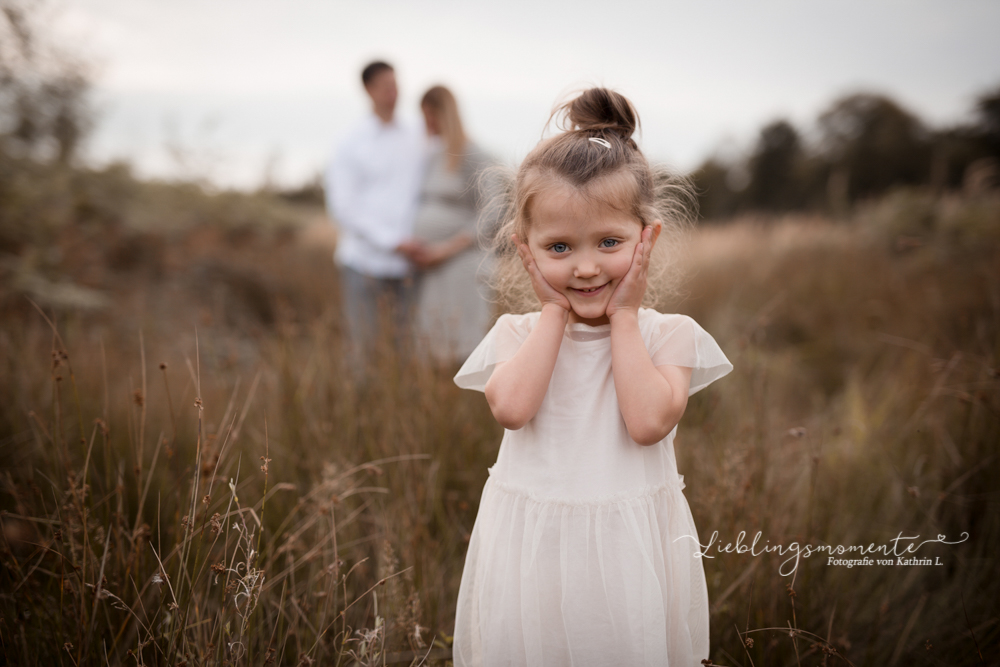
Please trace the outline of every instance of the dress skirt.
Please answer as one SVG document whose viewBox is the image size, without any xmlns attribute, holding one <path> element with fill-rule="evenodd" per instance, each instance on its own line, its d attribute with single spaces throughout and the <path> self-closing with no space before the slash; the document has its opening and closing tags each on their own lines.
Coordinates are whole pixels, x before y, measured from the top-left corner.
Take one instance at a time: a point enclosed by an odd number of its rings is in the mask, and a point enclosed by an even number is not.
<svg viewBox="0 0 1000 667">
<path fill-rule="evenodd" d="M 709 617 L 707 589 L 694 520 L 682 491 L 683 481 L 578 503 L 544 499 L 490 476 L 485 486 L 476 523 L 471 537 L 457 605 L 454 653 L 455 666 L 629 665 L 634 666 L 698 665 L 709 652 Z"/>
</svg>

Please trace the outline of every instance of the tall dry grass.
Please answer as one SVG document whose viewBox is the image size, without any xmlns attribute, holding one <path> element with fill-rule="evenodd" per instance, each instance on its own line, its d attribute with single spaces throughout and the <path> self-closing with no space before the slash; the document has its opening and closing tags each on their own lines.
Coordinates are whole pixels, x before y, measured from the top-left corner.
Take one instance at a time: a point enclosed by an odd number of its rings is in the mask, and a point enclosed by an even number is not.
<svg viewBox="0 0 1000 667">
<path fill-rule="evenodd" d="M 786 556 L 719 554 L 706 564 L 711 589 L 714 659 L 727 664 L 830 664 L 836 654 L 858 665 L 926 664 L 979 665 L 1000 660 L 1000 589 L 996 577 L 1000 527 L 995 480 L 1000 472 L 1000 403 L 997 386 L 1000 345 L 1000 212 L 997 203 L 934 201 L 921 194 L 899 194 L 861 210 L 854 219 L 837 225 L 821 219 L 743 220 L 732 226 L 703 229 L 692 245 L 687 298 L 679 305 L 718 336 L 736 366 L 734 373 L 687 410 L 677 441 L 679 465 L 691 481 L 688 494 L 704 543 L 716 529 L 724 546 L 745 530 L 747 545 L 760 530 L 760 545 L 879 545 L 900 535 L 921 538 L 899 542 L 902 547 L 942 536 L 958 545 L 929 544 L 905 556 L 940 557 L 941 566 L 841 567 L 827 565 L 827 553 L 801 560 L 793 577 L 778 574 Z M 923 205 L 930 221 L 912 221 L 911 211 Z"/>
<path fill-rule="evenodd" d="M 386 344 L 367 384 L 351 380 L 341 342 L 335 276 L 328 252 L 285 234 L 198 229 L 165 238 L 154 262 L 111 262 L 100 241 L 64 229 L 61 273 L 104 293 L 115 305 L 106 310 L 33 306 L 12 288 L 0 295 L 0 504 L 3 524 L 0 643 L 11 664 L 405 664 L 446 660 L 464 552 L 488 466 L 494 461 L 501 434 L 480 394 L 458 390 L 450 380 L 455 369 L 431 366 Z M 714 335 L 735 365 L 734 373 L 692 399 L 676 440 L 679 464 L 703 543 L 716 531 L 723 543 L 758 532 L 772 544 L 880 544 L 903 535 L 970 537 L 956 546 L 928 544 L 918 554 L 941 558 L 943 566 L 836 567 L 819 554 L 801 560 L 793 577 L 778 573 L 785 557 L 711 552 L 705 562 L 712 607 L 712 660 L 722 664 L 987 664 L 998 659 L 1000 621 L 997 546 L 998 343 L 1000 339 L 1000 286 L 995 203 L 929 203 L 931 223 L 905 227 L 916 196 L 862 210 L 854 220 L 746 220 L 698 231 L 687 259 L 685 297 L 661 307 L 690 314 Z"/>
<path fill-rule="evenodd" d="M 165 272 L 134 263 L 121 271 L 87 264 L 88 277 L 118 305 L 106 312 L 36 310 L 25 296 L 8 295 L 2 336 L 2 372 L 4 577 L 0 631 L 7 658 L 25 664 L 139 661 L 144 664 L 280 662 L 375 662 L 410 651 L 433 658 L 433 639 L 448 623 L 474 509 L 467 491 L 481 482 L 498 433 L 485 406 L 450 383 L 450 369 L 427 368 L 386 347 L 368 388 L 353 386 L 341 349 L 335 274 L 328 252 L 299 245 L 288 237 L 253 233 L 239 244 L 209 229 L 172 241 Z M 73 258 L 101 257 L 102 247 L 77 242 Z"/>
</svg>

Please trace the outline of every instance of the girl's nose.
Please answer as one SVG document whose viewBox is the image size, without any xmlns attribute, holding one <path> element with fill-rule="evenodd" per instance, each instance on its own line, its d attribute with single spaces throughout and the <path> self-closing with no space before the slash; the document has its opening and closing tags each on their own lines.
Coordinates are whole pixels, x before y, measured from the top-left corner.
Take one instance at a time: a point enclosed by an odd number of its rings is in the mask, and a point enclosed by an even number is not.
<svg viewBox="0 0 1000 667">
<path fill-rule="evenodd" d="M 588 259 L 583 259 L 574 267 L 574 277 L 579 278 L 589 278 L 598 274 L 600 270 L 596 262 Z"/>
</svg>

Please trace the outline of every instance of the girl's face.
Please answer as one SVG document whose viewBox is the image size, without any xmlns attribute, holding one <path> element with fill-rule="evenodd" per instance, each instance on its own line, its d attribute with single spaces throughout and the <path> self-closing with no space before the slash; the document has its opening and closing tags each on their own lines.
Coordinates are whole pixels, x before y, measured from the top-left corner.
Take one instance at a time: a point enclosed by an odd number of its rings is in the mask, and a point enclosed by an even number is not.
<svg viewBox="0 0 1000 667">
<path fill-rule="evenodd" d="M 610 322 L 606 310 L 614 290 L 629 270 L 643 228 L 641 222 L 626 213 L 587 200 L 572 186 L 560 184 L 539 194 L 531 204 L 530 213 L 531 225 L 527 235 L 527 243 L 540 273 L 553 288 L 565 295 L 571 306 L 570 321 L 596 326 Z"/>
</svg>

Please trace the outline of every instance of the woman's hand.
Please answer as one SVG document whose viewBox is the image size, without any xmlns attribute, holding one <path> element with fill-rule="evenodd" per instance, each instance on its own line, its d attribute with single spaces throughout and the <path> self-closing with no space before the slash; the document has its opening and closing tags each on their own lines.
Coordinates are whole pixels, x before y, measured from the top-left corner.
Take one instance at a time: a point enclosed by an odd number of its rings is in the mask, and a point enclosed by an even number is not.
<svg viewBox="0 0 1000 667">
<path fill-rule="evenodd" d="M 396 247 L 395 251 L 406 257 L 407 259 L 416 264 L 418 263 L 417 259 L 424 251 L 425 245 L 420 239 L 412 238 L 403 242 Z"/>
<path fill-rule="evenodd" d="M 397 247 L 397 251 L 404 255 L 415 267 L 422 269 L 427 269 L 437 265 L 451 257 L 450 247 L 443 243 L 435 244 L 430 244 L 418 239 L 409 239 Z"/>
<path fill-rule="evenodd" d="M 533 288 L 543 307 L 547 304 L 557 305 L 568 312 L 572 309 L 566 296 L 555 289 L 543 277 L 536 264 L 528 246 L 520 240 L 516 234 L 512 234 L 511 238 L 517 250 L 523 265 L 531 280 Z"/>
<path fill-rule="evenodd" d="M 445 241 L 434 243 L 427 243 L 418 239 L 411 239 L 400 245 L 397 250 L 403 254 L 417 267 L 421 269 L 427 269 L 432 268 L 450 259 L 472 245 L 472 239 L 468 234 L 460 233 Z"/>
<path fill-rule="evenodd" d="M 641 232 L 640 242 L 636 245 L 629 270 L 619 283 L 610 299 L 605 313 L 610 318 L 617 313 L 625 311 L 631 311 L 637 313 L 646 290 L 647 282 L 647 270 L 654 239 L 654 225 L 647 225 Z"/>
<path fill-rule="evenodd" d="M 451 257 L 450 248 L 443 244 L 427 244 L 418 249 L 410 258 L 416 266 L 422 269 L 427 269 L 438 265 Z"/>
</svg>

